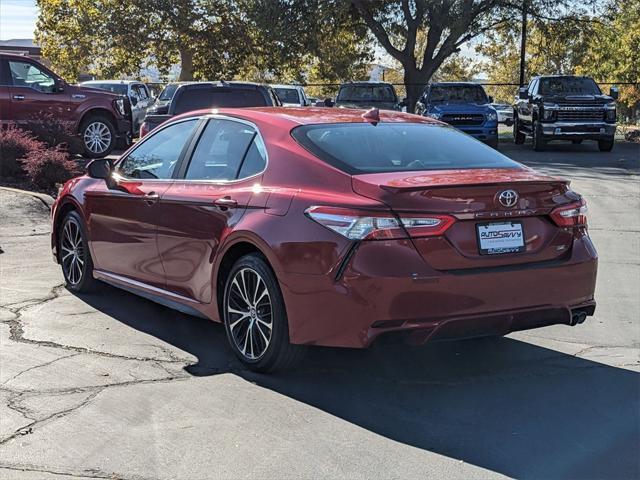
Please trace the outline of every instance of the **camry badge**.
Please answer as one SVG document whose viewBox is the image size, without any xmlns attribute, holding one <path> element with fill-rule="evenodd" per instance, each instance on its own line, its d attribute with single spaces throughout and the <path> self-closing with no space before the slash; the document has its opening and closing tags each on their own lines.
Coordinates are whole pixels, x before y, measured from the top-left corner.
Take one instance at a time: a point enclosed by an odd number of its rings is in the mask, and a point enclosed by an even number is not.
<svg viewBox="0 0 640 480">
<path fill-rule="evenodd" d="M 505 207 L 509 208 L 515 206 L 518 200 L 518 194 L 513 190 L 505 190 L 500 192 L 498 196 L 498 202 Z"/>
</svg>

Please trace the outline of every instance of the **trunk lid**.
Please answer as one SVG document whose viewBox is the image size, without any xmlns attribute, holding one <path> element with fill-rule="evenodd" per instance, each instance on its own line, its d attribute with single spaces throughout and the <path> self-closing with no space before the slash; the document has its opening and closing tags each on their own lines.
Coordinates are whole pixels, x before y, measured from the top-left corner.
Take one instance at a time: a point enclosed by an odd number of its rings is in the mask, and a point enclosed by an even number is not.
<svg viewBox="0 0 640 480">
<path fill-rule="evenodd" d="M 568 181 L 540 174 L 526 167 L 514 169 L 479 169 L 367 174 L 352 176 L 353 189 L 358 194 L 383 202 L 401 216 L 409 216 L 413 213 L 426 214 L 430 213 L 451 215 L 457 220 L 441 237 L 413 238 L 414 244 L 428 264 L 438 270 L 452 270 L 493 267 L 554 260 L 564 256 L 570 250 L 573 238 L 573 230 L 558 228 L 548 216 L 555 207 L 577 201 L 580 197 L 569 189 Z M 481 254 L 477 230 L 479 224 L 517 222 L 521 225 L 524 242 L 524 251 L 516 253 Z M 505 207 L 499 201 L 499 195 L 506 190 L 514 190 L 519 197 L 513 207 Z"/>
</svg>

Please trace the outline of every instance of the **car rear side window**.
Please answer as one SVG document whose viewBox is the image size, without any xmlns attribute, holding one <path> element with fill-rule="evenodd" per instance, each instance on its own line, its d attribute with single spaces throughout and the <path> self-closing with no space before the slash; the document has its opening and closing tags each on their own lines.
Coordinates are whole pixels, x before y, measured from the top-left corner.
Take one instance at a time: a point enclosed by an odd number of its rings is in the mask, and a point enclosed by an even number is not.
<svg viewBox="0 0 640 480">
<path fill-rule="evenodd" d="M 260 91 L 252 89 L 215 87 L 210 89 L 200 88 L 186 88 L 179 96 L 175 97 L 175 114 L 179 114 L 195 110 L 210 108 L 236 108 L 258 106 L 267 106 L 267 101 Z"/>
<path fill-rule="evenodd" d="M 264 167 L 263 146 L 254 127 L 244 123 L 230 120 L 210 119 L 198 142 L 186 171 L 185 178 L 192 180 L 206 180 L 227 181 L 250 176 L 260 172 Z"/>
<path fill-rule="evenodd" d="M 170 179 L 174 169 L 187 142 L 197 123 L 198 119 L 194 118 L 167 126 L 143 139 L 140 143 L 118 166 L 118 172 L 125 177 L 129 178 L 150 179 Z"/>
<path fill-rule="evenodd" d="M 352 175 L 370 173 L 410 171 L 493 168 L 520 168 L 519 164 L 469 136 L 460 132 L 449 126 L 418 123 L 380 123 L 375 126 L 369 123 L 365 123 L 307 125 L 295 128 L 292 132 L 293 137 L 308 150 L 321 159 L 339 169 Z"/>
</svg>

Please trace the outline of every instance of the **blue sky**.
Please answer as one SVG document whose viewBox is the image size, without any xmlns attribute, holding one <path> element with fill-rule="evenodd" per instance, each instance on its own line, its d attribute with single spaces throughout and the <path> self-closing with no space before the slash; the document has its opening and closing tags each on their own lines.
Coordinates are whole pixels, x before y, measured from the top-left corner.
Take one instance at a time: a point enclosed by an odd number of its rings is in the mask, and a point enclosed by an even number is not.
<svg viewBox="0 0 640 480">
<path fill-rule="evenodd" d="M 0 0 L 0 40 L 20 38 L 33 38 L 38 11 L 34 0 Z"/>
</svg>

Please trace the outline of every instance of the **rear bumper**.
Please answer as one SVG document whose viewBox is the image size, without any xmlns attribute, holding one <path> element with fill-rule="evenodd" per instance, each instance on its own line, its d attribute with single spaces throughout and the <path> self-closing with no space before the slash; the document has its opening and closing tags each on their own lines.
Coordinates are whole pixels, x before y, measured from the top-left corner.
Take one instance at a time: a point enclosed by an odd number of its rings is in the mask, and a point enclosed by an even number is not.
<svg viewBox="0 0 640 480">
<path fill-rule="evenodd" d="M 544 138 L 553 139 L 576 140 L 580 139 L 595 140 L 602 140 L 611 139 L 615 135 L 616 125 L 604 122 L 555 122 L 547 124 L 542 123 L 542 130 Z"/>
<path fill-rule="evenodd" d="M 571 252 L 563 260 L 510 267 L 475 269 L 462 272 L 435 271 L 428 266 L 408 241 L 363 242 L 350 258 L 339 277 L 320 275 L 285 274 L 280 277 L 289 319 L 290 338 L 293 343 L 349 347 L 367 347 L 382 334 L 394 333 L 405 335 L 413 343 L 422 343 L 429 340 L 505 334 L 514 331 L 556 324 L 572 324 L 571 311 L 580 308 L 592 315 L 595 306 L 594 295 L 598 257 L 588 236 L 575 239 Z"/>
</svg>

